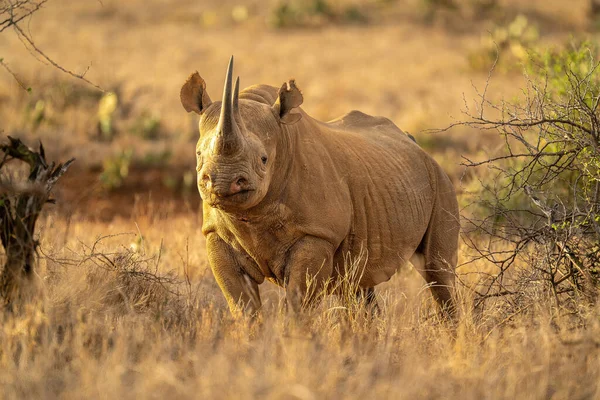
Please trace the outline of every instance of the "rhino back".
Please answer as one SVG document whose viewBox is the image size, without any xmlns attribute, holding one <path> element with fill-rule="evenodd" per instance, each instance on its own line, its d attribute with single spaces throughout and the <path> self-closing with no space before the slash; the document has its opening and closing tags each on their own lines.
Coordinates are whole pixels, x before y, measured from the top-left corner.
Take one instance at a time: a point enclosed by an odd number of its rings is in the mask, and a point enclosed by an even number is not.
<svg viewBox="0 0 600 400">
<path fill-rule="evenodd" d="M 329 177 L 324 179 L 323 186 L 330 192 L 348 193 L 349 206 L 345 212 L 349 212 L 349 225 L 336 255 L 337 266 L 342 269 L 348 253 L 355 259 L 361 255 L 368 261 L 361 282 L 362 287 L 373 286 L 390 278 L 412 255 L 419 245 L 427 228 L 434 204 L 436 179 L 438 166 L 426 153 L 388 119 L 379 117 L 372 117 L 359 112 L 352 112 L 337 120 L 327 123 L 314 122 L 319 128 L 307 130 L 306 134 L 312 136 L 312 140 L 301 140 L 301 145 L 314 145 L 323 146 L 331 160 L 327 160 Z M 337 218 L 345 217 L 332 210 L 332 215 Z"/>
</svg>

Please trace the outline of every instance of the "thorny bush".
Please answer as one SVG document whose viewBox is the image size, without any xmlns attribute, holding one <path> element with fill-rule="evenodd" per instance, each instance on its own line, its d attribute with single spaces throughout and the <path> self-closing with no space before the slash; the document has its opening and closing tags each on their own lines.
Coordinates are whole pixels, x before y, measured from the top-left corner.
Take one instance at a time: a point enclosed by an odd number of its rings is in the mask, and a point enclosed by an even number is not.
<svg viewBox="0 0 600 400">
<path fill-rule="evenodd" d="M 555 49 L 531 55 L 525 66 L 526 87 L 520 101 L 495 103 L 488 99 L 487 87 L 480 93 L 476 107 L 464 110 L 469 120 L 458 124 L 485 130 L 496 130 L 505 143 L 499 154 L 492 154 L 481 160 L 463 159 L 467 170 L 477 169 L 476 177 L 468 189 L 474 196 L 464 215 L 464 239 L 476 256 L 470 262 L 482 259 L 490 261 L 494 268 L 487 272 L 473 289 L 478 297 L 476 305 L 485 305 L 485 299 L 503 297 L 509 313 L 525 309 L 539 300 L 541 296 L 550 297 L 557 313 L 576 315 L 582 304 L 595 302 L 598 294 L 600 250 L 600 158 L 599 135 L 600 77 L 598 73 L 598 51 L 591 43 L 582 43 L 566 49 Z"/>
</svg>

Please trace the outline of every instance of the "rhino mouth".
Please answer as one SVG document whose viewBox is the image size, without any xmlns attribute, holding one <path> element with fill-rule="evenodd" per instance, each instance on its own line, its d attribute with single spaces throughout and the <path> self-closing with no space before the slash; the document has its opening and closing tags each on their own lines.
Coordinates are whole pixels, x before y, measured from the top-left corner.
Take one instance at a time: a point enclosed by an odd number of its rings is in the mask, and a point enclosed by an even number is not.
<svg viewBox="0 0 600 400">
<path fill-rule="evenodd" d="M 228 204 L 235 203 L 241 203 L 245 201 L 249 196 L 251 192 L 255 191 L 255 189 L 244 189 L 239 192 L 235 193 L 223 194 L 221 195 L 213 193 L 209 196 L 208 202 L 211 206 L 216 207 Z"/>
<path fill-rule="evenodd" d="M 223 195 L 222 196 L 218 196 L 216 197 L 223 198 L 232 198 L 238 196 L 238 197 L 240 196 L 248 193 L 254 191 L 254 189 L 245 189 L 236 193 L 232 193 Z"/>
</svg>

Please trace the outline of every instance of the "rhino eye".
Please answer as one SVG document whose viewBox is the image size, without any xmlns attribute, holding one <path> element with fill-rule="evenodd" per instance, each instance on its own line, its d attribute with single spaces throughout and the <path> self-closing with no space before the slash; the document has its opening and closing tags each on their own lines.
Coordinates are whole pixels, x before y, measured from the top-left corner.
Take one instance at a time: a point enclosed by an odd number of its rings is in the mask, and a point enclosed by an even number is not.
<svg viewBox="0 0 600 400">
<path fill-rule="evenodd" d="M 266 156 L 262 156 L 261 159 L 261 160 L 264 166 L 265 164 L 266 166 L 267 161 L 267 157 Z"/>
</svg>

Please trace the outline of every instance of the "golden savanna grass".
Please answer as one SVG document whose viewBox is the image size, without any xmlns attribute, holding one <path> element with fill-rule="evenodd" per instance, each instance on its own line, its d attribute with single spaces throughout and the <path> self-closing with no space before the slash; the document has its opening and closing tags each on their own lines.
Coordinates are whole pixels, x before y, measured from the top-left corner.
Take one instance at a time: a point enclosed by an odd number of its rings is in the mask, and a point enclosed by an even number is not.
<svg viewBox="0 0 600 400">
<path fill-rule="evenodd" d="M 108 225 L 75 220 L 67 227 L 64 221 L 47 216 L 41 227 L 41 242 L 44 253 L 40 275 L 46 295 L 41 305 L 31 305 L 18 317 L 5 316 L 0 333 L 0 380 L 5 398 L 124 398 L 135 397 L 164 398 L 300 398 L 597 398 L 600 369 L 598 309 L 584 309 L 586 329 L 577 328 L 568 318 L 550 314 L 545 303 L 501 321 L 493 303 L 478 314 L 471 312 L 469 291 L 459 290 L 462 318 L 454 329 L 436 317 L 429 294 L 410 270 L 389 281 L 378 294 L 383 313 L 371 320 L 357 305 L 331 298 L 298 320 L 288 319 L 282 309 L 282 295 L 273 285 L 264 287 L 265 309 L 258 323 L 232 320 L 210 273 L 196 221 L 183 216 L 160 220 L 142 218 L 137 222 L 117 220 Z M 157 271 L 173 279 L 159 282 L 142 274 Z M 164 238 L 161 232 L 176 224 L 178 230 Z M 131 233 L 105 238 L 108 231 Z"/>
<path fill-rule="evenodd" d="M 58 206 L 49 206 L 39 222 L 38 298 L 12 314 L 2 314 L 0 325 L 0 398 L 236 398 L 303 399 L 525 398 L 600 399 L 600 308 L 583 303 L 575 315 L 557 308 L 534 288 L 535 301 L 521 304 L 494 297 L 475 308 L 473 291 L 480 273 L 492 267 L 480 261 L 463 266 L 458 272 L 466 284 L 457 288 L 461 316 L 455 326 L 439 319 L 428 289 L 415 271 L 407 267 L 377 290 L 381 313 L 373 316 L 351 295 L 325 298 L 321 305 L 295 320 L 284 312 L 284 291 L 267 282 L 261 288 L 265 308 L 256 321 L 232 319 L 207 263 L 193 175 L 197 119 L 184 113 L 177 94 L 185 78 L 196 69 L 206 80 L 213 100 L 219 99 L 226 62 L 233 53 L 243 86 L 258 83 L 277 85 L 293 76 L 304 92 L 304 110 L 325 121 L 353 109 L 389 117 L 431 152 L 450 174 L 458 191 L 462 191 L 460 155 L 475 157 L 502 149 L 494 134 L 464 128 L 431 135 L 422 130 L 440 128 L 459 118 L 464 96 L 469 105 L 488 77 L 486 71 L 471 69 L 468 55 L 478 51 L 485 33 L 523 13 L 539 28 L 541 46 L 565 44 L 572 34 L 595 38 L 585 14 L 587 1 L 503 1 L 493 20 L 447 15 L 428 19 L 421 1 L 330 1 L 338 9 L 359 4 L 368 18 L 366 23 L 311 21 L 310 27 L 273 28 L 269 19 L 278 3 L 255 1 L 82 1 L 50 0 L 28 25 L 37 45 L 64 67 L 80 72 L 91 64 L 87 78 L 118 95 L 114 138 L 98 139 L 98 105 L 102 94 L 38 62 L 11 31 L 0 34 L 0 55 L 33 91 L 26 94 L 8 74 L 0 73 L 0 130 L 31 142 L 41 138 L 52 160 L 79 159 L 57 187 Z M 121 185 L 110 191 L 98 180 L 108 159 L 131 148 L 132 161 Z M 496 73 L 488 90 L 495 100 L 518 94 L 523 82 L 519 72 Z M 135 127 L 150 115 L 161 121 L 156 138 L 137 135 Z M 471 260 L 472 254 L 461 247 L 460 263 Z M 192 189 L 184 184 L 192 171 Z"/>
</svg>

